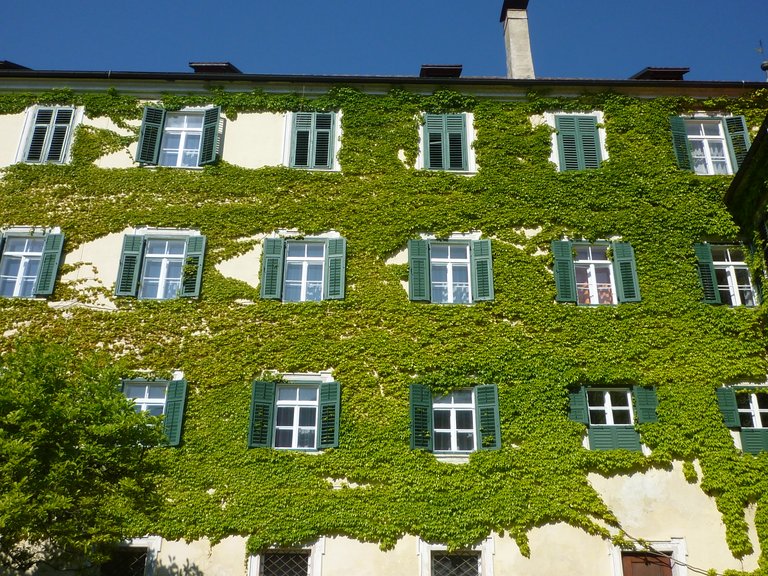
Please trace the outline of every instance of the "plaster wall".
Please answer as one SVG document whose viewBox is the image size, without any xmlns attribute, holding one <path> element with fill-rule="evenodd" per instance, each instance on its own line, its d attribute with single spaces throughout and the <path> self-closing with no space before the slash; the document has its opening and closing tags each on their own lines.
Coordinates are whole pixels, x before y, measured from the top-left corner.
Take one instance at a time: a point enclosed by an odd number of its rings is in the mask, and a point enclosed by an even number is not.
<svg viewBox="0 0 768 576">
<path fill-rule="evenodd" d="M 134 159 L 137 143 L 132 143 L 128 148 L 124 148 L 115 152 L 103 156 L 96 160 L 95 165 L 102 168 L 129 168 L 135 166 Z M 113 121 L 106 117 L 90 118 L 86 116 L 83 120 L 84 125 L 100 129 L 110 130 L 122 136 L 135 136 L 137 132 L 117 126 Z M 127 124 L 139 127 L 140 122 L 134 121 Z"/>
<path fill-rule="evenodd" d="M 153 576 L 168 576 L 180 574 L 198 574 L 208 576 L 244 576 L 246 572 L 246 538 L 234 536 L 225 539 L 212 547 L 207 539 L 203 539 L 189 543 L 181 541 L 162 541 L 160 549 L 157 553 Z"/>
<path fill-rule="evenodd" d="M 266 166 L 280 166 L 283 162 L 283 152 L 286 115 L 275 113 L 239 113 L 236 119 L 226 119 L 222 149 L 222 160 L 235 165 L 247 168 L 258 168 Z"/>
<path fill-rule="evenodd" d="M 411 536 L 406 536 L 398 541 L 394 549 L 382 553 L 377 544 L 360 542 L 342 537 L 326 538 L 322 569 L 323 576 L 389 576 L 393 575 L 412 576 L 417 576 L 419 563 L 417 558 L 418 538 Z"/>
<path fill-rule="evenodd" d="M 265 235 L 260 235 L 247 239 L 258 241 L 252 249 L 245 253 L 234 257 L 228 260 L 216 263 L 215 267 L 223 276 L 243 281 L 254 288 L 258 288 L 259 284 L 260 268 L 260 262 L 262 250 L 262 240 Z"/>
<path fill-rule="evenodd" d="M 25 113 L 0 115 L 0 133 L 3 137 L 0 138 L 0 168 L 9 166 L 15 163 L 19 145 L 24 131 Z"/>
</svg>

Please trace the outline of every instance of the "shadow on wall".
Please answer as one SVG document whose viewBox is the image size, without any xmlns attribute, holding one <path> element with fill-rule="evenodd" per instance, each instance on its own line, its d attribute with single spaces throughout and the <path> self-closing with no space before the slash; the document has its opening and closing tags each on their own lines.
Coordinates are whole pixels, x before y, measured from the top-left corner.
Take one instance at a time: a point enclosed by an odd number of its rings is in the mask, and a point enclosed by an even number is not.
<svg viewBox="0 0 768 576">
<path fill-rule="evenodd" d="M 197 564 L 191 563 L 188 559 L 182 564 L 177 561 L 175 557 L 170 557 L 164 564 L 154 566 L 153 569 L 147 566 L 147 549 L 138 547 L 125 547 L 114 552 L 110 561 L 100 566 L 99 576 L 144 576 L 148 574 L 155 576 L 203 576 L 203 572 Z"/>
<path fill-rule="evenodd" d="M 153 573 L 153 576 L 203 576 L 203 572 L 197 564 L 191 563 L 188 558 L 183 564 L 179 564 L 174 557 L 168 559 L 169 563 L 161 565 L 156 567 Z"/>
</svg>

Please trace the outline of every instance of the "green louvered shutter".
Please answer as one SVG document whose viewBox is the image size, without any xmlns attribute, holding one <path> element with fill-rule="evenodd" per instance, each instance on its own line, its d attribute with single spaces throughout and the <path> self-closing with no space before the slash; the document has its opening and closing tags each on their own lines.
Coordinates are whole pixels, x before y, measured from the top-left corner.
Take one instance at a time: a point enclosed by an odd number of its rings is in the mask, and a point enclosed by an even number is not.
<svg viewBox="0 0 768 576">
<path fill-rule="evenodd" d="M 283 273 L 284 259 L 284 240 L 280 238 L 265 238 L 263 245 L 260 294 L 262 299 L 282 299 L 282 294 Z"/>
<path fill-rule="evenodd" d="M 601 450 L 624 449 L 635 451 L 641 451 L 640 439 L 636 430 L 631 426 L 607 426 L 602 425 L 589 427 L 589 438 L 590 448 L 594 450 Z"/>
<path fill-rule="evenodd" d="M 557 294 L 555 299 L 559 302 L 577 302 L 575 271 L 573 263 L 573 249 L 571 241 L 552 241 L 551 247 L 554 258 L 554 274 Z"/>
<path fill-rule="evenodd" d="M 292 141 L 291 164 L 292 167 L 306 168 L 310 167 L 311 149 L 311 138 L 313 127 L 313 113 L 307 112 L 295 112 L 294 117 Z"/>
<path fill-rule="evenodd" d="M 601 156 L 596 116 L 562 115 L 557 115 L 554 120 L 557 133 L 558 151 L 561 171 L 568 171 L 598 168 L 601 162 Z"/>
<path fill-rule="evenodd" d="M 737 172 L 739 168 L 742 164 L 748 152 L 750 145 L 749 135 L 746 121 L 744 116 L 725 117 L 723 120 L 728 147 L 731 156 L 733 172 Z"/>
<path fill-rule="evenodd" d="M 335 238 L 326 240 L 325 278 L 324 295 L 324 299 L 343 299 L 345 295 L 345 271 L 346 249 L 346 240 L 343 238 Z"/>
<path fill-rule="evenodd" d="M 40 162 L 44 160 L 43 156 L 46 146 L 47 136 L 53 117 L 54 109 L 50 108 L 40 108 L 36 110 L 34 124 L 29 140 L 25 157 L 25 162 Z"/>
<path fill-rule="evenodd" d="M 312 135 L 312 155 L 313 161 L 311 167 L 317 169 L 331 169 L 333 166 L 333 143 L 334 113 L 314 113 L 314 129 Z"/>
<path fill-rule="evenodd" d="M 597 125 L 597 118 L 594 116 L 577 116 L 576 119 L 583 169 L 592 169 L 599 168 L 601 163 L 601 155 L 598 130 Z"/>
<path fill-rule="evenodd" d="M 724 423 L 729 428 L 740 428 L 741 424 L 737 405 L 736 396 L 734 389 L 729 387 L 718 387 L 716 391 L 718 406 L 722 414 Z"/>
<path fill-rule="evenodd" d="M 44 296 L 52 294 L 63 249 L 64 241 L 64 234 L 47 234 L 45 240 L 43 251 L 33 292 L 37 296 Z"/>
<path fill-rule="evenodd" d="M 431 296 L 429 250 L 429 242 L 425 240 L 408 240 L 408 247 L 409 269 L 409 299 L 415 301 L 431 301 Z"/>
<path fill-rule="evenodd" d="M 276 386 L 274 382 L 264 381 L 254 381 L 252 384 L 252 394 L 249 421 L 248 438 L 248 448 L 263 447 L 271 447 L 273 434 L 273 418 Z"/>
<path fill-rule="evenodd" d="M 69 140 L 71 122 L 74 114 L 74 110 L 69 108 L 57 108 L 48 145 L 48 149 L 45 160 L 47 162 L 58 163 L 62 163 L 65 159 L 67 144 Z"/>
<path fill-rule="evenodd" d="M 444 160 L 446 146 L 445 139 L 445 119 L 444 115 L 430 114 L 426 114 L 424 128 L 424 144 L 425 162 L 426 168 L 433 170 L 442 170 L 446 168 L 445 159 Z"/>
<path fill-rule="evenodd" d="M 411 448 L 426 450 L 431 452 L 433 449 L 433 427 L 432 398 L 431 391 L 428 387 L 418 384 L 412 384 L 410 387 L 410 428 Z"/>
<path fill-rule="evenodd" d="M 558 151 L 560 163 L 560 171 L 580 170 L 580 158 L 577 131 L 576 124 L 576 120 L 574 116 L 555 116 L 555 124 L 557 135 Z"/>
<path fill-rule="evenodd" d="M 656 411 L 658 404 L 657 394 L 653 388 L 649 388 L 638 386 L 634 386 L 633 390 L 637 420 L 640 423 L 650 423 L 657 422 L 657 415 Z"/>
<path fill-rule="evenodd" d="M 690 145 L 687 134 L 685 120 L 680 116 L 670 117 L 670 121 L 672 136 L 673 148 L 677 162 L 679 168 L 690 171 L 693 171 L 693 165 Z"/>
<path fill-rule="evenodd" d="M 187 381 L 183 380 L 174 380 L 169 382 L 166 394 L 166 401 L 164 413 L 164 432 L 170 446 L 176 446 L 180 445 L 182 427 L 185 409 L 185 405 L 187 388 Z"/>
<path fill-rule="evenodd" d="M 210 164 L 215 162 L 218 156 L 219 140 L 219 127 L 221 108 L 219 107 L 205 109 L 203 121 L 202 135 L 198 163 L 199 166 Z"/>
<path fill-rule="evenodd" d="M 158 160 L 166 112 L 163 108 L 145 107 L 144 109 L 142 123 L 137 150 L 137 155 L 136 159 L 139 163 L 148 164 L 157 164 Z"/>
<path fill-rule="evenodd" d="M 704 302 L 710 304 L 721 304 L 721 300 L 717 284 L 717 282 L 710 244 L 704 243 L 695 243 L 694 248 L 697 259 L 699 277 L 704 295 Z"/>
<path fill-rule="evenodd" d="M 143 247 L 144 249 L 144 236 L 138 235 L 126 235 L 124 237 L 118 274 L 115 290 L 115 296 L 136 296 L 141 270 Z"/>
<path fill-rule="evenodd" d="M 478 301 L 493 300 L 494 296 L 492 263 L 491 250 L 491 244 L 490 240 L 478 240 L 471 242 L 471 256 L 472 286 L 473 300 Z"/>
<path fill-rule="evenodd" d="M 320 385 L 319 410 L 319 438 L 318 449 L 337 447 L 339 442 L 340 393 L 340 386 L 338 382 L 325 382 Z"/>
<path fill-rule="evenodd" d="M 573 421 L 588 425 L 589 425 L 589 414 L 586 390 L 586 387 L 581 387 L 578 391 L 569 393 L 569 399 L 568 418 Z"/>
<path fill-rule="evenodd" d="M 612 242 L 614 272 L 617 285 L 617 296 L 619 302 L 636 302 L 640 301 L 640 294 L 635 261 L 633 249 L 629 243 L 621 242 Z"/>
<path fill-rule="evenodd" d="M 200 293 L 206 240 L 205 235 L 187 237 L 185 263 L 180 294 L 181 297 L 197 297 Z"/>
<path fill-rule="evenodd" d="M 489 450 L 500 449 L 501 445 L 500 418 L 499 414 L 498 389 L 496 385 L 493 384 L 489 385 L 480 385 L 475 387 L 475 405 L 476 411 L 477 440 L 478 450 Z"/>
<path fill-rule="evenodd" d="M 449 114 L 445 116 L 445 130 L 447 145 L 443 147 L 445 156 L 442 164 L 449 170 L 464 171 L 468 169 L 467 162 L 466 135 L 466 123 L 464 114 Z"/>
<path fill-rule="evenodd" d="M 758 454 L 762 452 L 768 451 L 768 429 L 762 428 L 743 428 L 740 432 L 742 448 L 743 452 L 751 454 Z"/>
</svg>

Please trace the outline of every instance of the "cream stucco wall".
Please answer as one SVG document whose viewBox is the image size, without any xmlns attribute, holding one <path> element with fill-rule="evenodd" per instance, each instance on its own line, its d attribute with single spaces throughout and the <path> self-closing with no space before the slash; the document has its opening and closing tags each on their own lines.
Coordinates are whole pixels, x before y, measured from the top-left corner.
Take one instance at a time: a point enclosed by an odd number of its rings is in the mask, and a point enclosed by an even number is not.
<svg viewBox="0 0 768 576">
<path fill-rule="evenodd" d="M 0 155 L 0 168 L 9 166 L 15 163 L 20 142 L 24 131 L 25 113 L 16 114 L 0 115 Z"/>
<path fill-rule="evenodd" d="M 286 115 L 275 113 L 239 113 L 236 119 L 226 119 L 222 149 L 222 159 L 232 164 L 247 168 L 258 168 L 266 166 L 278 166 L 283 163 Z"/>
<path fill-rule="evenodd" d="M 156 553 L 156 559 L 153 576 L 164 576 L 182 574 L 202 574 L 206 576 L 244 576 L 246 572 L 246 538 L 234 536 L 225 539 L 213 546 L 205 539 L 187 543 L 183 541 L 162 541 L 160 548 Z"/>
<path fill-rule="evenodd" d="M 215 267 L 223 276 L 243 281 L 254 288 L 258 288 L 259 284 L 260 268 L 260 262 L 262 250 L 262 240 L 265 235 L 258 235 L 243 241 L 257 241 L 253 248 L 246 253 L 236 256 L 229 260 L 218 262 Z"/>
<path fill-rule="evenodd" d="M 136 165 L 134 161 L 136 142 L 128 147 L 106 155 L 100 158 L 95 162 L 96 166 L 103 168 L 129 168 Z M 94 118 L 90 118 L 86 116 L 83 120 L 84 125 L 100 129 L 110 130 L 122 136 L 134 136 L 136 132 L 118 126 L 108 118 L 104 117 Z M 139 121 L 128 122 L 128 125 L 139 126 Z"/>
</svg>

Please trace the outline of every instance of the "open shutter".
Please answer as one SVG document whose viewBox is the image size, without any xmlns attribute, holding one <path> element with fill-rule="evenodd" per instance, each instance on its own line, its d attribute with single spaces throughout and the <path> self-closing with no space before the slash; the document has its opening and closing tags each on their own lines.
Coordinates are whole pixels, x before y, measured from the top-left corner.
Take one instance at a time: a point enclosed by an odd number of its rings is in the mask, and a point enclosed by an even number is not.
<svg viewBox="0 0 768 576">
<path fill-rule="evenodd" d="M 698 263 L 698 271 L 701 284 L 704 294 L 704 302 L 710 304 L 721 304 L 721 300 L 717 284 L 717 282 L 710 244 L 703 243 L 695 243 L 694 248 Z"/>
<path fill-rule="evenodd" d="M 56 108 L 55 115 L 45 160 L 46 162 L 59 163 L 64 161 L 66 154 L 67 144 L 69 140 L 71 122 L 74 114 L 74 110 L 70 108 Z"/>
<path fill-rule="evenodd" d="M 447 140 L 447 146 L 443 146 L 445 155 L 443 161 L 443 166 L 450 170 L 467 171 L 466 126 L 465 114 L 449 114 L 445 116 L 445 132 Z"/>
<path fill-rule="evenodd" d="M 33 292 L 37 296 L 44 296 L 52 294 L 63 249 L 64 241 L 64 234 L 47 234 L 45 240 L 43 251 Z"/>
<path fill-rule="evenodd" d="M 670 118 L 671 129 L 672 133 L 673 148 L 678 166 L 682 169 L 692 171 L 693 165 L 691 151 L 686 129 L 685 120 L 680 117 L 676 116 Z"/>
<path fill-rule="evenodd" d="M 158 164 L 159 153 L 166 113 L 163 108 L 145 107 L 144 109 L 142 123 L 137 150 L 136 160 L 140 163 L 147 164 Z"/>
<path fill-rule="evenodd" d="M 557 294 L 555 299 L 559 302 L 577 302 L 575 273 L 573 262 L 573 253 L 572 242 L 568 241 L 552 241 L 551 247 L 554 258 L 554 274 Z"/>
<path fill-rule="evenodd" d="M 735 392 L 733 388 L 727 387 L 718 387 L 716 391 L 717 400 L 719 408 L 722 414 L 725 425 L 729 428 L 740 428 L 741 424 L 738 409 Z"/>
<path fill-rule="evenodd" d="M 187 238 L 185 263 L 183 273 L 181 290 L 179 295 L 182 297 L 197 297 L 200 293 L 206 240 L 206 236 L 191 236 Z"/>
<path fill-rule="evenodd" d="M 501 447 L 501 441 L 500 422 L 498 398 L 498 389 L 496 385 L 480 385 L 475 387 L 475 406 L 476 410 L 477 444 L 479 450 L 498 449 Z"/>
<path fill-rule="evenodd" d="M 282 294 L 283 273 L 284 257 L 284 240 L 280 238 L 266 238 L 263 244 L 260 297 L 266 299 L 282 299 Z"/>
<path fill-rule="evenodd" d="M 310 167 L 311 137 L 313 126 L 313 113 L 305 112 L 295 112 L 294 116 L 292 140 L 291 163 L 291 167 L 301 167 L 305 168 Z"/>
<path fill-rule="evenodd" d="M 409 299 L 415 301 L 431 301 L 431 296 L 429 252 L 429 243 L 425 240 L 408 240 L 408 247 L 409 269 Z"/>
<path fill-rule="evenodd" d="M 491 250 L 491 244 L 490 240 L 479 240 L 471 242 L 471 252 L 472 285 L 473 301 L 493 300 L 494 296 L 492 263 Z"/>
<path fill-rule="evenodd" d="M 312 135 L 313 145 L 313 161 L 311 167 L 329 169 L 333 168 L 333 137 L 334 113 L 314 113 L 314 130 Z"/>
<path fill-rule="evenodd" d="M 597 118 L 594 116 L 576 116 L 576 124 L 582 169 L 592 169 L 600 167 L 601 159 L 601 154 L 599 140 L 599 135 L 597 125 Z"/>
<path fill-rule="evenodd" d="M 339 440 L 340 393 L 340 386 L 338 382 L 325 382 L 320 385 L 319 402 L 319 440 L 318 449 L 337 447 Z"/>
<path fill-rule="evenodd" d="M 426 168 L 436 170 L 441 170 L 445 168 L 444 156 L 445 140 L 445 119 L 444 115 L 430 114 L 425 114 L 424 137 L 424 142 L 425 164 Z"/>
<path fill-rule="evenodd" d="M 410 389 L 410 407 L 411 449 L 421 449 L 429 451 L 433 451 L 433 429 L 432 398 L 431 390 L 427 387 L 419 384 L 411 384 Z"/>
<path fill-rule="evenodd" d="M 219 127 L 221 108 L 219 107 L 205 109 L 203 121 L 202 135 L 198 163 L 199 166 L 210 164 L 216 161 L 218 155 L 219 145 Z"/>
<path fill-rule="evenodd" d="M 641 451 L 640 439 L 636 430 L 631 426 L 592 426 L 589 430 L 590 449 L 597 450 L 624 449 L 635 451 Z"/>
<path fill-rule="evenodd" d="M 248 437 L 248 448 L 261 447 L 272 447 L 273 425 L 273 419 L 275 395 L 276 386 L 274 382 L 264 381 L 254 381 L 252 384 L 252 393 L 249 422 Z"/>
<path fill-rule="evenodd" d="M 619 242 L 612 243 L 614 273 L 617 285 L 617 294 L 619 302 L 635 302 L 640 301 L 640 294 L 633 248 L 629 243 Z"/>
<path fill-rule="evenodd" d="M 326 249 L 324 299 L 343 299 L 345 295 L 345 270 L 346 248 L 346 240 L 343 238 L 336 238 L 326 240 Z"/>
<path fill-rule="evenodd" d="M 166 394 L 166 401 L 164 415 L 164 432 L 170 446 L 178 446 L 180 442 L 185 406 L 187 387 L 187 381 L 183 380 L 174 380 L 169 382 Z"/>
<path fill-rule="evenodd" d="M 569 399 L 568 418 L 573 421 L 583 423 L 581 424 L 589 425 L 589 415 L 586 390 L 586 387 L 581 387 L 578 391 L 569 393 Z"/>
<path fill-rule="evenodd" d="M 762 452 L 768 451 L 768 429 L 762 428 L 743 428 L 740 433 L 743 452 L 751 454 L 758 454 Z"/>
<path fill-rule="evenodd" d="M 145 236 L 138 235 L 126 235 L 124 237 L 119 269 L 115 290 L 115 296 L 136 296 L 141 269 L 141 262 Z"/>
<path fill-rule="evenodd" d="M 744 116 L 734 116 L 725 118 L 723 120 L 729 151 L 731 157 L 733 172 L 737 172 L 744 160 L 748 152 L 750 145 L 748 130 Z"/>
<path fill-rule="evenodd" d="M 650 423 L 657 422 L 657 417 L 656 410 L 658 405 L 658 401 L 655 389 L 638 386 L 634 386 L 633 390 L 635 405 L 636 416 L 639 423 Z"/>
</svg>

